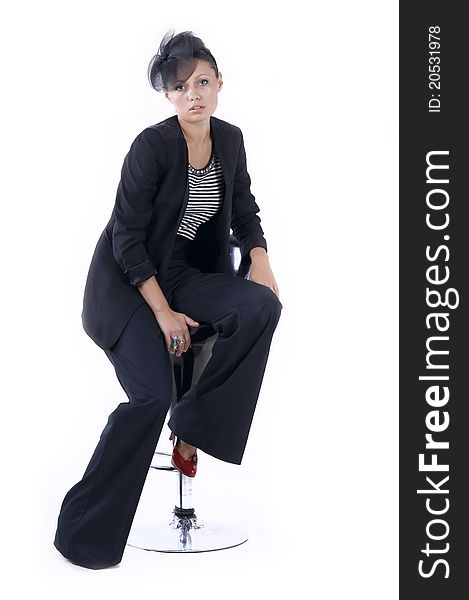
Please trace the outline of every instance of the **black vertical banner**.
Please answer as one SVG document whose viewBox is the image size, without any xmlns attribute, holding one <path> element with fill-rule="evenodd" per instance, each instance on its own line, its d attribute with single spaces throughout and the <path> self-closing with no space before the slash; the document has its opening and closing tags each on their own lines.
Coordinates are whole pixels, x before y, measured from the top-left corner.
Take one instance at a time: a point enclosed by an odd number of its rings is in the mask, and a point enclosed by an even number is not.
<svg viewBox="0 0 469 600">
<path fill-rule="evenodd" d="M 453 600 L 469 597 L 469 407 L 468 289 L 469 229 L 467 180 L 469 171 L 467 112 L 468 108 L 467 89 L 469 26 L 462 14 L 464 2 L 400 2 L 400 401 L 400 597 L 404 599 L 437 599 Z"/>
</svg>

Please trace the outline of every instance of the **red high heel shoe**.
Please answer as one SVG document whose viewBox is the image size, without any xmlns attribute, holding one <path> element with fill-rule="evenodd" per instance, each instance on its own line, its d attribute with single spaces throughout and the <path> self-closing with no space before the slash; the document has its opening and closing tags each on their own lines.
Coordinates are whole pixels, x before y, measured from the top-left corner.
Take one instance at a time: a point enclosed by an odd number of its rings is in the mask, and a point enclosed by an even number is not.
<svg viewBox="0 0 469 600">
<path fill-rule="evenodd" d="M 197 464 L 198 460 L 196 451 L 190 459 L 186 459 L 178 452 L 177 441 L 173 448 L 173 454 L 172 452 L 171 462 L 172 466 L 188 477 L 195 477 L 197 470 Z M 176 437 L 172 431 L 169 439 L 172 440 Z"/>
</svg>

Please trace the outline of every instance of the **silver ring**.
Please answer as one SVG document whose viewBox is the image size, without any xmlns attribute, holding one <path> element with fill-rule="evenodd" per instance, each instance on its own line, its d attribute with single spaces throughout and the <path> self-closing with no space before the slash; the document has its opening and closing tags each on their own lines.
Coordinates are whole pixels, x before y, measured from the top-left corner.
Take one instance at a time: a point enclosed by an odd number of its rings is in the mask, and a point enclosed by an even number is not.
<svg viewBox="0 0 469 600">
<path fill-rule="evenodd" d="M 177 349 L 178 345 L 178 340 L 177 336 L 171 336 L 171 346 L 173 349 Z"/>
</svg>

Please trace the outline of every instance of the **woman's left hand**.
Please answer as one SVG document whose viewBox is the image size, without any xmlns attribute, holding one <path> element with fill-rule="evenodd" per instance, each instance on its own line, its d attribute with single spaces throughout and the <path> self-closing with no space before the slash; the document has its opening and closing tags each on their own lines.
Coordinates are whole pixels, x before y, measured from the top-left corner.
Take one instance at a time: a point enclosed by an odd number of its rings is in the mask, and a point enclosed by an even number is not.
<svg viewBox="0 0 469 600">
<path fill-rule="evenodd" d="M 273 290 L 279 299 L 279 290 L 273 272 L 272 272 L 267 254 L 264 253 L 252 258 L 248 279 L 255 282 L 266 286 Z"/>
</svg>

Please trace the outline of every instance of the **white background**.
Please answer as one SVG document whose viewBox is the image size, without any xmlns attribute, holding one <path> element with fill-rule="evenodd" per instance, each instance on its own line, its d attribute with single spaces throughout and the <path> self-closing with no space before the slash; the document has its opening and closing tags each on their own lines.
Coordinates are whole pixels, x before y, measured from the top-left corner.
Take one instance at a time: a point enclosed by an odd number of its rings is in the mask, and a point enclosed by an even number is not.
<svg viewBox="0 0 469 600">
<path fill-rule="evenodd" d="M 397 404 L 398 283 L 397 279 L 398 3 L 387 1 L 238 2 L 81 1 L 12 2 L 2 8 L 0 36 L 3 86 L 1 120 L 2 207 L 1 214 L 3 388 L 2 393 L 2 586 L 13 585 L 9 599 L 45 593 L 48 598 L 142 598 L 176 594 L 182 598 L 292 597 L 299 594 L 322 600 L 397 598 L 398 485 Z M 215 56 L 225 81 L 215 115 L 242 127 L 250 175 L 284 309 L 275 335 L 243 464 L 238 467 L 199 453 L 199 471 L 194 484 L 200 518 L 241 525 L 249 529 L 250 541 L 234 549 L 197 555 L 169 555 L 126 548 L 122 562 L 115 568 L 96 572 L 69 564 L 52 545 L 60 504 L 67 490 L 81 478 L 110 412 L 126 397 L 105 354 L 83 332 L 80 316 L 85 279 L 95 244 L 112 211 L 123 159 L 139 131 L 175 113 L 168 101 L 149 86 L 146 69 L 167 29 L 198 34 Z M 173 504 L 171 475 L 152 471 L 148 477 L 134 522 L 166 520 Z"/>
</svg>

